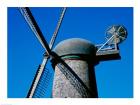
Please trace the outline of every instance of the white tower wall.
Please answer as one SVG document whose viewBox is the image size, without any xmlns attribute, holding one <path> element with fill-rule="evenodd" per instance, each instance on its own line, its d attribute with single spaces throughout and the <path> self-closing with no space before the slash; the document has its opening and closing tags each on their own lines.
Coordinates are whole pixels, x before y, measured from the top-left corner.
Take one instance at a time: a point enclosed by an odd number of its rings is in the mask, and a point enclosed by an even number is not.
<svg viewBox="0 0 140 105">
<path fill-rule="evenodd" d="M 62 59 L 68 64 L 68 66 L 72 68 L 72 69 L 78 76 L 83 82 L 88 89 L 89 91 L 94 93 L 94 95 L 88 94 L 85 95 L 88 97 L 97 97 L 97 93 L 96 86 L 95 76 L 93 67 L 96 61 L 95 54 L 96 56 L 96 49 L 94 45 L 90 42 L 86 40 L 77 38 L 73 38 L 71 39 L 65 40 L 61 42 L 55 47 L 54 52 Z M 53 84 L 52 97 L 55 98 L 68 98 L 66 97 L 75 98 L 81 98 L 85 96 L 82 94 L 85 94 L 79 87 L 83 87 L 81 85 L 76 89 L 70 82 L 57 66 L 58 61 L 54 61 L 53 66 L 55 69 L 54 79 Z M 78 90 L 79 88 L 80 90 L 80 94 Z M 79 83 L 77 82 L 76 82 L 77 84 Z M 68 75 L 67 73 L 66 75 Z M 86 90 L 85 92 L 87 92 Z"/>
<path fill-rule="evenodd" d="M 68 98 L 66 97 L 75 98 L 82 98 L 82 97 L 74 87 L 65 76 L 59 69 L 56 65 L 55 70 L 55 72 L 53 86 L 53 97 L 58 98 Z M 86 61 L 80 60 L 65 60 L 65 61 L 74 71 L 80 78 L 85 84 L 88 88 L 90 88 L 89 83 L 89 78 L 88 67 L 88 63 Z"/>
</svg>

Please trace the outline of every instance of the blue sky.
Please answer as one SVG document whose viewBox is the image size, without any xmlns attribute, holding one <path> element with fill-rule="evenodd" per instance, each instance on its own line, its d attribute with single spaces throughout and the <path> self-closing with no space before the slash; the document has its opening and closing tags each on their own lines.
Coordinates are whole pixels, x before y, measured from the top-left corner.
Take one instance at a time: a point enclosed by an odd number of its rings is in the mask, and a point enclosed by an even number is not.
<svg viewBox="0 0 140 105">
<path fill-rule="evenodd" d="M 117 60 L 100 62 L 95 68 L 97 86 L 99 97 L 104 98 L 129 98 L 133 97 L 133 8 L 127 7 L 123 8 L 117 7 L 97 7 L 99 8 L 91 7 L 76 7 L 74 8 L 68 8 L 66 12 L 65 16 L 56 41 L 55 46 L 59 42 L 65 39 L 77 37 L 82 38 L 89 40 L 94 44 L 100 44 L 105 42 L 105 32 L 108 27 L 115 24 L 120 24 L 124 25 L 127 29 L 128 33 L 128 38 L 124 42 L 119 45 L 120 48 L 121 60 Z M 8 8 L 8 97 L 19 98 L 24 98 L 27 94 L 39 64 L 41 64 L 43 57 L 44 50 L 33 33 L 30 29 L 17 8 Z M 30 8 L 33 14 L 47 41 L 49 42 L 55 28 L 62 8 L 57 8 L 52 7 L 48 8 Z M 53 76 L 50 82 L 50 86 L 45 97 L 50 97 L 51 92 L 51 88 Z M 50 63 L 48 63 L 47 67 L 52 73 L 53 71 Z"/>
</svg>

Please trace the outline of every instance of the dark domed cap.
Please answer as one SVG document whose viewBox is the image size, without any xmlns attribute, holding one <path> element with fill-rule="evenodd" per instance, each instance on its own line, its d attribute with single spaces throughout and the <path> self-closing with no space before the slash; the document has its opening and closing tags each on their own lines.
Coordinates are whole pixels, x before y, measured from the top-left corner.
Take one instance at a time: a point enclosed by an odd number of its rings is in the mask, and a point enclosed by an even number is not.
<svg viewBox="0 0 140 105">
<path fill-rule="evenodd" d="M 54 52 L 58 54 L 59 56 L 74 55 L 83 54 L 81 55 L 95 56 L 96 52 L 96 49 L 94 45 L 89 41 L 84 39 L 78 38 L 72 38 L 70 39 L 69 39 L 62 41 L 54 48 Z"/>
</svg>

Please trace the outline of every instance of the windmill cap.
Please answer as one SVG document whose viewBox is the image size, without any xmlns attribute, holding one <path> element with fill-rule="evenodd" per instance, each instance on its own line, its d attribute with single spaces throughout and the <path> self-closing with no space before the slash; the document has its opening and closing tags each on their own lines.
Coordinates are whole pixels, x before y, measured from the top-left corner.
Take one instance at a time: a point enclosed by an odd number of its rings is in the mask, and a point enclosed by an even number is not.
<svg viewBox="0 0 140 105">
<path fill-rule="evenodd" d="M 94 45 L 89 41 L 84 39 L 78 38 L 73 38 L 69 39 L 62 41 L 54 48 L 54 52 L 58 54 L 60 56 L 75 55 L 82 55 L 95 56 L 96 54 L 96 49 Z"/>
</svg>

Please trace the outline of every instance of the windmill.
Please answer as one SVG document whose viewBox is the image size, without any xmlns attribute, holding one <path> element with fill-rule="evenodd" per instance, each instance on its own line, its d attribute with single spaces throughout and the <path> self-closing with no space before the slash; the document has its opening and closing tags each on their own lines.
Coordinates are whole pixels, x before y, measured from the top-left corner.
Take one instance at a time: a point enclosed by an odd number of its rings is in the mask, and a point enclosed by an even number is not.
<svg viewBox="0 0 140 105">
<path fill-rule="evenodd" d="M 61 96 L 64 97 L 94 97 L 94 98 L 98 97 L 96 85 L 96 80 L 94 75 L 92 79 L 92 82 L 94 82 L 91 87 L 85 83 L 82 78 L 78 75 L 70 64 L 71 62 L 69 63 L 65 60 L 67 60 L 66 56 L 62 55 L 64 54 L 66 50 L 65 50 L 63 54 L 62 54 L 63 49 L 62 45 L 76 43 L 85 45 L 81 47 L 81 52 L 88 51 L 84 53 L 92 56 L 89 56 L 88 55 L 88 60 L 91 57 L 95 57 L 95 62 L 91 61 L 94 65 L 98 64 L 99 61 L 104 61 L 114 59 L 120 59 L 118 44 L 125 40 L 127 36 L 127 32 L 125 28 L 123 26 L 119 25 L 114 25 L 108 28 L 106 34 L 106 39 L 105 43 L 99 45 L 95 45 L 95 46 L 89 42 L 85 40 L 79 39 L 70 39 L 63 42 L 60 42 L 56 47 L 53 52 L 52 49 L 53 46 L 62 21 L 65 13 L 66 11 L 66 7 L 64 7 L 61 14 L 55 31 L 50 42 L 50 44 L 48 44 L 44 37 L 31 12 L 29 8 L 25 7 L 23 7 L 19 8 L 19 9 L 24 18 L 38 39 L 43 47 L 44 47 L 45 51 L 44 57 L 41 65 L 39 65 L 38 69 L 35 76 L 30 89 L 27 96 L 28 98 L 32 98 L 37 97 L 37 98 L 42 97 L 45 93 L 45 91 L 49 77 L 49 71 L 45 69 L 48 59 L 52 59 L 52 63 L 55 69 L 55 71 L 59 71 L 60 74 L 59 77 L 64 76 L 65 80 L 64 82 L 68 81 L 68 84 L 72 86 L 75 91 L 76 95 L 68 96 L 67 92 Z M 69 56 L 70 60 L 76 59 L 74 58 L 79 56 L 81 60 L 81 56 L 82 54 L 82 58 L 84 54 L 83 53 L 78 56 L 74 56 L 76 55 Z M 54 94 L 53 97 L 58 97 L 61 92 Z M 53 91 L 58 90 L 63 88 L 61 87 L 59 88 L 53 90 Z M 86 46 L 87 50 L 82 49 Z M 55 82 L 54 80 L 54 85 L 57 81 L 57 78 Z M 69 48 L 71 47 L 67 47 L 65 48 Z M 72 51 L 76 51 L 78 50 L 74 50 Z M 85 57 L 83 58 L 87 58 L 87 57 Z"/>
</svg>

